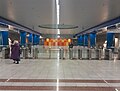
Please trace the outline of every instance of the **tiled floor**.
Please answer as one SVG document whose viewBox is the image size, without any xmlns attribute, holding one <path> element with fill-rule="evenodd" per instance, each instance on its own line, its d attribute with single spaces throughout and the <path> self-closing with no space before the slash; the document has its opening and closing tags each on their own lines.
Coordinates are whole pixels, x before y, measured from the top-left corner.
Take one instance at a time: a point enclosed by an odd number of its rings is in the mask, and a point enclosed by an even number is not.
<svg viewBox="0 0 120 91">
<path fill-rule="evenodd" d="M 13 61 L 9 59 L 0 59 L 0 91 L 25 91 L 70 91 L 120 91 L 120 60 L 110 60 L 112 61 L 106 60 L 69 60 L 49 59 L 22 59 L 20 63 L 21 64 L 13 64 Z"/>
</svg>

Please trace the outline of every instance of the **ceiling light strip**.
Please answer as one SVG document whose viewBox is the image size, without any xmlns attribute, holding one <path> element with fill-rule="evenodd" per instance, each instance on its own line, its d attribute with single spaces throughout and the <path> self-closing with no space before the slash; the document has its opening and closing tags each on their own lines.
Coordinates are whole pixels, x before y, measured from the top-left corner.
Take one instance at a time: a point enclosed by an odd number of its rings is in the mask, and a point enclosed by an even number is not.
<svg viewBox="0 0 120 91">
<path fill-rule="evenodd" d="M 57 24 L 56 25 L 60 24 L 60 6 L 59 2 L 61 1 L 57 0 L 56 1 L 56 8 L 57 12 L 56 10 L 57 16 Z M 60 29 L 57 29 L 57 34 L 60 34 Z"/>
</svg>

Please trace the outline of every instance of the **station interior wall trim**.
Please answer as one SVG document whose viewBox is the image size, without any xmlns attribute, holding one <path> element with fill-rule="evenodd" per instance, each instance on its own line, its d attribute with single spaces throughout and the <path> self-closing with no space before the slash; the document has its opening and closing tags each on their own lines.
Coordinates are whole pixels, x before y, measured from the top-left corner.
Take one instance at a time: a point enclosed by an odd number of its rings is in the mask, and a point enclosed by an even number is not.
<svg viewBox="0 0 120 91">
<path fill-rule="evenodd" d="M 84 30 L 83 31 L 76 34 L 73 36 L 76 36 L 87 33 L 88 32 L 98 32 L 99 30 L 99 29 L 110 26 L 114 25 L 118 23 L 120 23 L 120 16 L 118 17 L 117 17 L 108 21 L 107 21 L 95 26 L 88 29 Z"/>
<path fill-rule="evenodd" d="M 24 31 L 38 35 L 40 35 L 42 34 L 38 32 L 25 26 L 24 26 L 13 21 L 12 21 L 0 16 L 0 22 L 2 22 L 6 24 L 11 25 L 17 28 L 19 29 L 17 30 L 21 30 Z"/>
</svg>

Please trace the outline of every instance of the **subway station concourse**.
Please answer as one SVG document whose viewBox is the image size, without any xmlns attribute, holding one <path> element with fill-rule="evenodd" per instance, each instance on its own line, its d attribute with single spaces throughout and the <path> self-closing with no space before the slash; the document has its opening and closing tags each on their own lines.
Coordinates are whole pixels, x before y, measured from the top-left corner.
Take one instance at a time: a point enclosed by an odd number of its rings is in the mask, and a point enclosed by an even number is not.
<svg viewBox="0 0 120 91">
<path fill-rule="evenodd" d="M 0 91 L 120 91 L 120 4 L 120 0 L 0 0 Z M 12 59 L 13 41 L 17 41 L 19 47 L 20 59 L 19 64 L 14 63 L 14 60 Z"/>
</svg>

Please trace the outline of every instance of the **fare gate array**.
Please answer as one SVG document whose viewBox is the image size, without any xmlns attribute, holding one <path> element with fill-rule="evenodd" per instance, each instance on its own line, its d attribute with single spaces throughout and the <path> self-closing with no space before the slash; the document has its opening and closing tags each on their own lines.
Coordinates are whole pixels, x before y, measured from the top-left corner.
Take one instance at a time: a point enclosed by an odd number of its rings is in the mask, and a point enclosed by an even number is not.
<svg viewBox="0 0 120 91">
<path fill-rule="evenodd" d="M 42 45 L 41 47 L 39 46 L 37 47 L 36 45 L 35 47 L 31 47 L 31 48 L 26 47 L 21 48 L 21 58 L 27 59 L 31 58 L 36 59 L 41 58 L 54 59 L 58 58 L 56 59 L 69 59 L 74 60 L 72 59 L 87 60 L 102 60 L 100 59 L 109 60 L 113 60 L 115 58 L 119 60 L 120 60 L 120 49 L 114 49 L 116 50 L 110 49 L 100 49 L 94 48 L 80 47 L 76 46 L 72 48 L 65 47 L 55 48 L 57 49 L 53 48 L 44 48 Z M 1 58 L 9 58 L 9 48 L 3 48 L 1 52 Z"/>
<path fill-rule="evenodd" d="M 55 49 L 51 49 L 50 47 L 47 51 L 46 49 L 46 53 L 43 54 L 48 56 L 45 56 L 45 58 L 52 59 L 52 58 L 67 59 L 73 59 L 88 60 L 102 60 L 100 59 L 108 60 L 112 60 L 114 57 L 114 51 L 113 53 L 111 49 L 103 49 L 87 48 L 82 48 L 75 47 L 71 48 L 68 48 L 67 50 L 63 48 Z M 34 58 L 41 58 L 40 56 L 41 50 L 38 49 L 40 48 L 34 48 L 30 49 L 33 51 L 31 52 L 33 53 L 29 54 L 29 49 L 27 48 L 23 48 L 22 51 L 22 57 L 25 58 L 31 58 L 29 57 Z M 120 59 L 120 50 L 119 48 L 118 53 L 117 59 Z"/>
<path fill-rule="evenodd" d="M 87 59 L 85 60 L 94 59 L 100 59 L 101 57 L 101 55 L 100 57 L 101 53 L 99 49 L 95 49 L 83 48 L 79 48 L 75 51 L 73 51 L 74 49 L 75 48 L 71 49 L 70 48 L 69 54 L 69 58 L 72 59 L 85 59 L 83 60 Z M 73 54 L 74 54 L 74 55 L 73 56 Z"/>
<path fill-rule="evenodd" d="M 89 60 L 99 60 L 103 59 L 106 60 L 110 60 L 114 59 L 114 51 L 113 53 L 111 49 L 103 49 L 89 48 L 70 48 L 69 51 L 69 59 L 74 59 Z M 118 51 L 118 55 L 117 59 L 120 59 L 120 48 Z"/>
<path fill-rule="evenodd" d="M 21 58 L 26 59 L 32 58 L 37 59 L 38 57 L 38 52 L 39 54 L 38 48 L 34 47 L 33 46 L 30 50 L 28 47 L 25 47 L 20 49 L 21 51 L 21 56 L 20 54 Z"/>
</svg>

